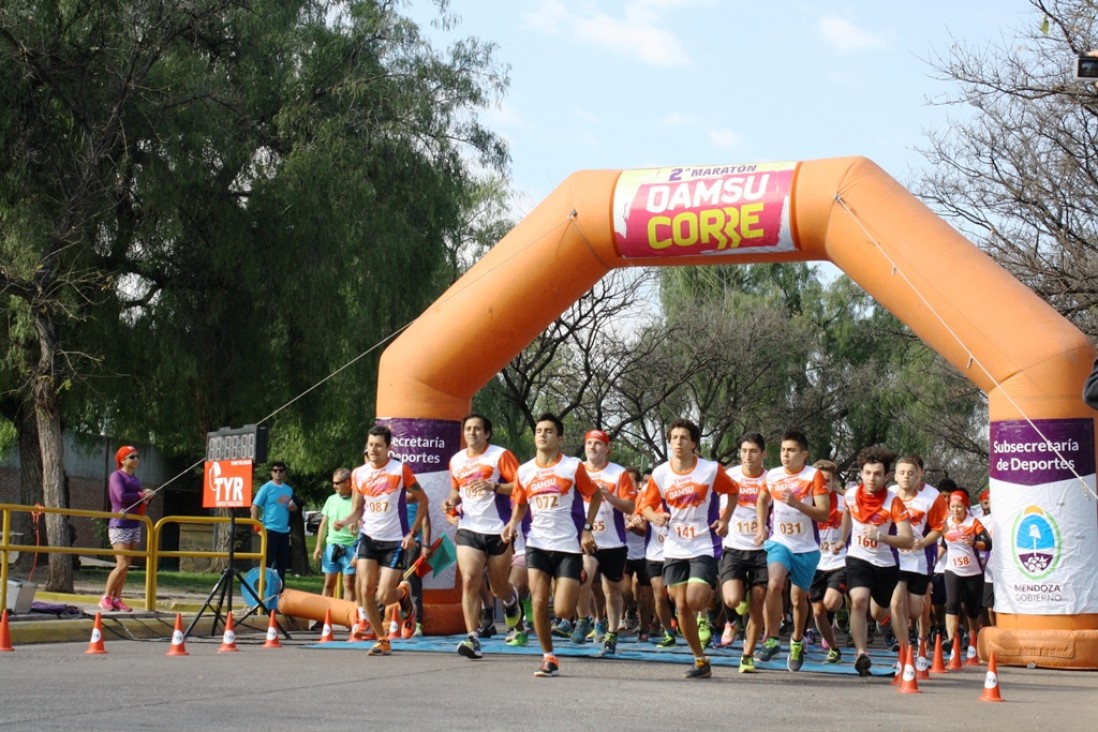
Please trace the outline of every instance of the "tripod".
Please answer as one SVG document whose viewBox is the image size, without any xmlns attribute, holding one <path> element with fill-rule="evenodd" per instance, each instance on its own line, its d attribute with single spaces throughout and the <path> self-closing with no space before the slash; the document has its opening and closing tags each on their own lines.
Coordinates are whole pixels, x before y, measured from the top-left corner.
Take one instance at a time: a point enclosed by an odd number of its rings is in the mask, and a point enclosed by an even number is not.
<svg viewBox="0 0 1098 732">
<path fill-rule="evenodd" d="M 199 611 L 184 633 L 184 638 L 188 637 L 206 611 L 210 610 L 214 615 L 210 637 L 216 637 L 219 621 L 224 628 L 226 617 L 222 611 L 227 601 L 228 612 L 232 612 L 233 581 L 240 580 L 243 598 L 246 602 L 249 597 L 256 601 L 236 622 L 242 622 L 258 612 L 260 608 L 266 609 L 264 600 L 242 572 L 235 567 L 236 526 L 235 513 L 230 512 L 230 540 L 228 554 L 228 565 L 208 595 Z M 276 619 L 274 624 L 286 639 L 292 638 Z M 216 607 L 213 599 L 217 596 Z"/>
</svg>

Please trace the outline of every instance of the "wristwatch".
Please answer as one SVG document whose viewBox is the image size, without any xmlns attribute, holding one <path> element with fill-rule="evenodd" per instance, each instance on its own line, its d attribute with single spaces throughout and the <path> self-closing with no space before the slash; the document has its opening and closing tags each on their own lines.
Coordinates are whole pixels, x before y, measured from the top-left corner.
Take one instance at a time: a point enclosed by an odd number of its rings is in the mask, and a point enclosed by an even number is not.
<svg viewBox="0 0 1098 732">
<path fill-rule="evenodd" d="M 583 525 L 583 530 L 588 531 L 592 531 L 593 529 L 592 524 L 586 521 Z"/>
</svg>

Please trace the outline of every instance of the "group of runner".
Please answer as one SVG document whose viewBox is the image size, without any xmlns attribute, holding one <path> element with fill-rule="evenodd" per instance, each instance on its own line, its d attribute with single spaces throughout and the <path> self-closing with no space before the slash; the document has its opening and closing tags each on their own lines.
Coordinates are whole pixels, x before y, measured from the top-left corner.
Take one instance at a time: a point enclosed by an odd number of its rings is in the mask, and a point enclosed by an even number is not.
<svg viewBox="0 0 1098 732">
<path fill-rule="evenodd" d="M 944 495 L 924 482 L 922 460 L 915 454 L 898 458 L 879 446 L 864 449 L 857 458 L 858 481 L 842 491 L 834 462 L 808 463 L 808 439 L 794 429 L 781 435 L 778 467 L 765 470 L 766 442 L 760 433 L 746 433 L 740 441 L 739 464 L 729 469 L 699 456 L 700 429 L 686 418 L 673 421 L 668 430 L 669 459 L 645 475 L 610 461 L 611 438 L 597 428 L 584 434 L 584 460 L 563 454 L 564 426 L 554 414 L 539 416 L 534 430 L 535 457 L 521 465 L 510 451 L 491 444 L 492 424 L 486 416 L 471 413 L 461 423 L 466 447 L 450 459 L 451 490 L 441 507 L 456 524 L 457 563 L 462 579 L 462 610 L 467 632 L 456 651 L 469 659 L 482 658 L 481 637 L 495 597 L 502 603 L 509 645 L 527 645 L 531 623 L 543 654 L 536 676 L 557 676 L 561 664 L 554 651 L 554 637 L 584 641 L 592 633 L 604 656 L 616 655 L 626 596 L 634 604 L 639 641 L 648 637 L 649 612 L 657 617 L 663 632 L 659 645 L 675 645 L 674 625 L 695 657 L 687 678 L 708 678 L 713 672 L 704 648 L 712 641 L 715 607 L 728 618 L 719 644 L 731 645 L 736 630 L 731 619 L 745 616 L 740 672 L 755 672 L 755 658 L 768 662 L 781 652 L 780 630 L 787 596 L 792 624 L 786 663 L 790 672 L 803 668 L 806 632 L 812 618 L 827 651 L 826 663 L 843 661 L 831 621 L 846 602 L 857 673 L 868 676 L 872 663 L 868 654 L 869 618 L 889 625 L 906 639 L 909 625 L 925 638 L 932 628 L 925 600 L 940 553 L 944 568 L 948 638 L 958 633 L 961 607 L 971 619 L 978 617 L 983 593 L 970 571 L 980 574 L 991 541 L 984 527 L 969 511 L 963 490 Z M 400 551 L 413 542 L 421 517 L 387 505 L 387 498 L 403 507 L 402 486 L 416 497 L 423 493 L 406 467 L 387 457 L 388 429 L 379 430 L 377 465 L 368 449 L 367 467 L 386 478 L 357 483 L 352 518 L 364 520 L 358 556 L 366 578 L 359 595 L 386 604 L 405 600 L 400 587 Z M 381 621 L 376 604 L 359 599 L 372 626 Z M 391 652 L 384 637 L 370 651 L 375 656 Z M 887 484 L 895 461 L 895 485 Z"/>
</svg>

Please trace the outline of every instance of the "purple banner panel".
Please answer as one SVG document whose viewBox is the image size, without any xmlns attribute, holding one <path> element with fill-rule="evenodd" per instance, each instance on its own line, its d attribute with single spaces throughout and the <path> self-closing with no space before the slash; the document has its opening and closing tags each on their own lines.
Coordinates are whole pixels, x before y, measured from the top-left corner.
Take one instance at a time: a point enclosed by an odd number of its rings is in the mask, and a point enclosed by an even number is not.
<svg viewBox="0 0 1098 732">
<path fill-rule="evenodd" d="M 397 418 L 378 419 L 378 423 L 389 427 L 393 435 L 390 451 L 391 456 L 407 464 L 415 474 L 448 470 L 449 458 L 460 449 L 460 422 L 450 420 Z"/>
<path fill-rule="evenodd" d="M 990 424 L 990 446 L 989 473 L 992 478 L 1017 485 L 1044 485 L 1073 479 L 1076 475 L 1085 476 L 1095 474 L 1094 434 L 1094 420 L 1083 418 L 1034 420 L 1032 424 L 1024 420 L 995 421 Z"/>
</svg>

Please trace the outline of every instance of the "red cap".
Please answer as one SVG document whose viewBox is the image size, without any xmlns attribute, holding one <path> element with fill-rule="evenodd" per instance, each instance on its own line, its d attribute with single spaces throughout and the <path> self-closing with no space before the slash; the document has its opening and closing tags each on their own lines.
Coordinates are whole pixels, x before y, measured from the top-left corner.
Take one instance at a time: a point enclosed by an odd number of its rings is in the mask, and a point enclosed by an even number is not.
<svg viewBox="0 0 1098 732">
<path fill-rule="evenodd" d="M 121 469 L 124 459 L 130 455 L 138 452 L 137 448 L 130 446 L 124 446 L 119 448 L 116 454 L 116 467 Z"/>
<path fill-rule="evenodd" d="M 986 489 L 980 493 L 978 500 L 982 502 L 982 501 L 990 499 L 990 490 Z"/>
<path fill-rule="evenodd" d="M 950 493 L 949 502 L 951 506 L 955 502 L 960 502 L 966 507 L 970 506 L 970 502 L 968 494 L 963 491 L 954 491 Z"/>
<path fill-rule="evenodd" d="M 589 430 L 584 436 L 584 440 L 585 442 L 590 439 L 596 439 L 602 442 L 608 446 L 610 445 L 610 437 L 606 432 L 595 429 L 593 430 Z"/>
</svg>

